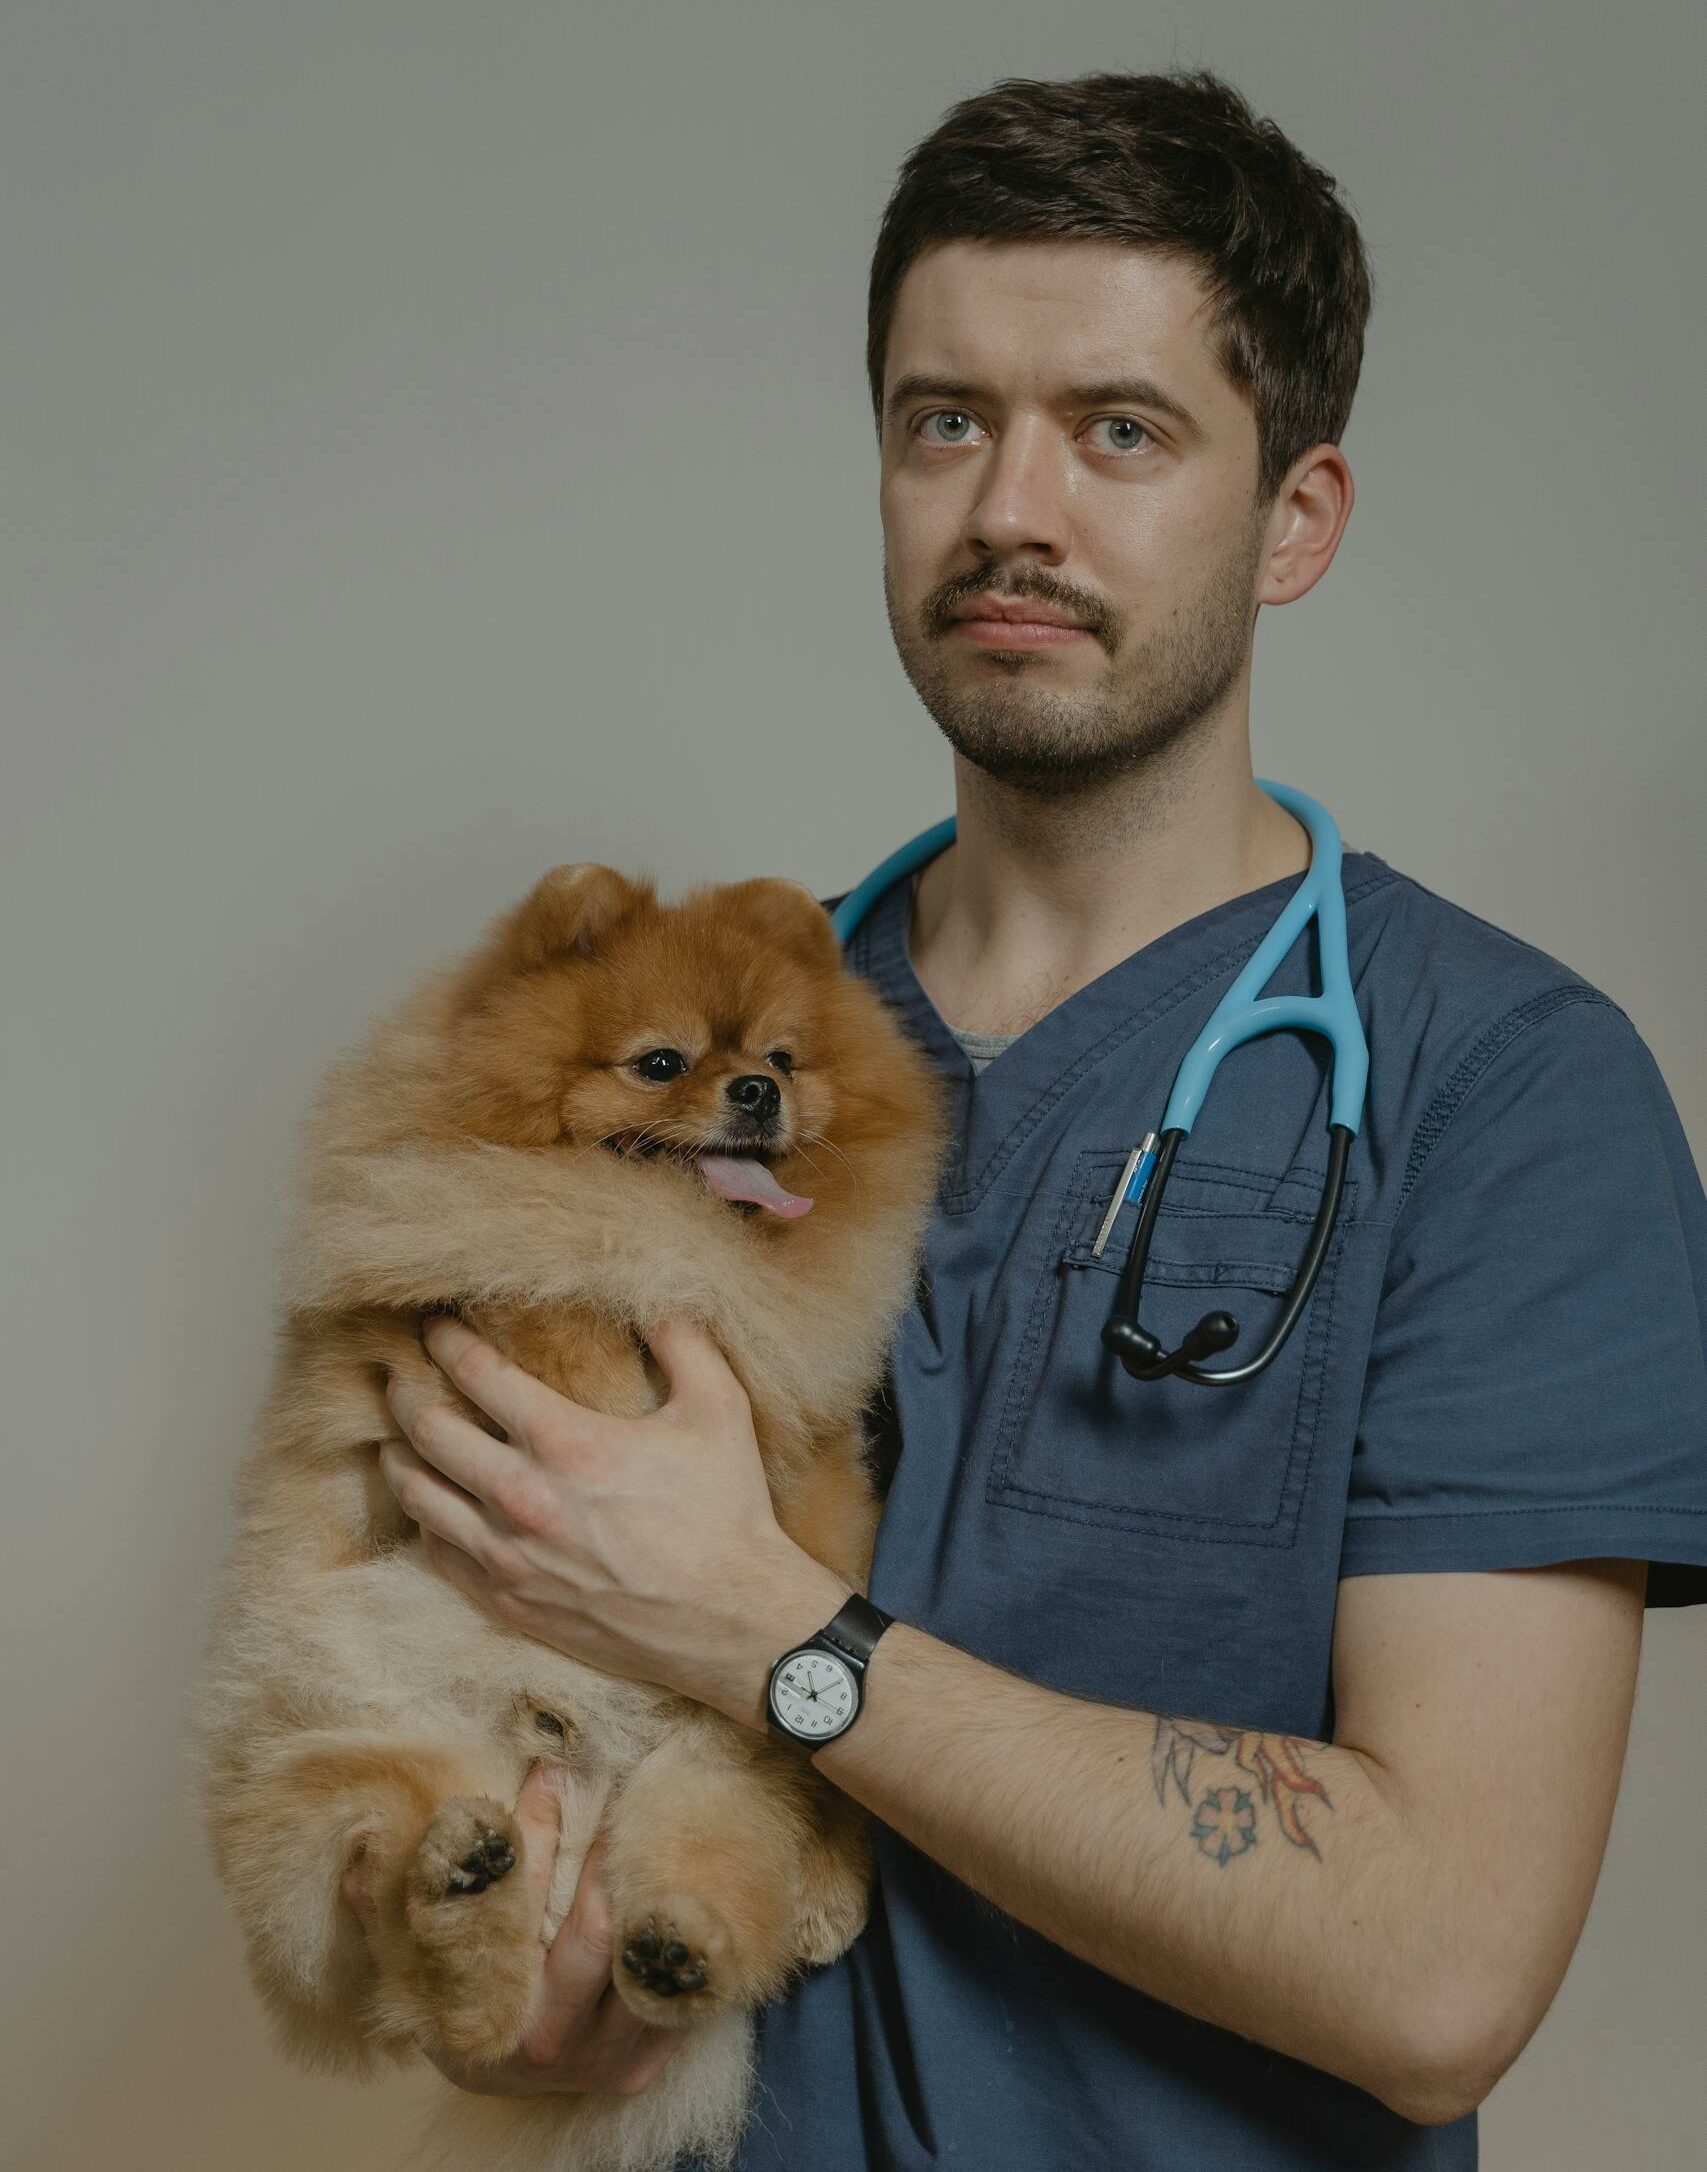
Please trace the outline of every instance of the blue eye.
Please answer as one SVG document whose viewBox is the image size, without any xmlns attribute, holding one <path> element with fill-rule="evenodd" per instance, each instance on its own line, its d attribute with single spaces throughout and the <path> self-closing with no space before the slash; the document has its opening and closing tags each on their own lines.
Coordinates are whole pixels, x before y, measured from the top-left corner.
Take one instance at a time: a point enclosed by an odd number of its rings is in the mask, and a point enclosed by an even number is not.
<svg viewBox="0 0 1707 2172">
<path fill-rule="evenodd" d="M 946 418 L 973 428 L 978 427 L 966 411 L 958 409 L 929 410 L 913 425 L 913 435 L 942 450 L 971 443 L 970 434 L 930 437 L 923 435 L 927 425 Z M 1140 452 L 1145 444 L 1153 444 L 1155 440 L 1147 425 L 1131 416 L 1109 415 L 1096 418 L 1092 426 L 1106 425 L 1139 433 L 1142 443 L 1136 443 L 1129 438 L 1104 449 L 1125 452 Z"/>
<path fill-rule="evenodd" d="M 1098 423 L 1140 432 L 1146 441 L 1151 441 L 1151 435 L 1146 426 L 1135 418 L 1126 416 L 1113 415 L 1096 418 Z M 1140 449 L 1128 442 L 1116 448 L 1120 450 L 1135 450 Z"/>
<path fill-rule="evenodd" d="M 927 423 L 939 420 L 945 416 L 969 422 L 971 419 L 963 409 L 930 410 L 926 415 L 921 417 L 915 428 L 915 434 L 919 433 Z M 939 438 L 931 442 L 939 444 L 964 444 L 968 440 L 963 437 L 959 439 L 947 438 Z"/>
<path fill-rule="evenodd" d="M 690 1068 L 686 1059 L 678 1050 L 663 1048 L 648 1052 L 634 1061 L 631 1067 L 642 1077 L 654 1082 L 668 1082 L 684 1074 Z"/>
</svg>

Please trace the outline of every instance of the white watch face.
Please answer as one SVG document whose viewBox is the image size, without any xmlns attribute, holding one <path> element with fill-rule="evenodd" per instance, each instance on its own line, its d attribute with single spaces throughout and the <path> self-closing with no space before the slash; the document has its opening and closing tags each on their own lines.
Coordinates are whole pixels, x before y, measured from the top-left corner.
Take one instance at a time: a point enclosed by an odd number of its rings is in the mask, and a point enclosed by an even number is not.
<svg viewBox="0 0 1707 2172">
<path fill-rule="evenodd" d="M 785 1725 L 799 1736 L 824 1739 L 840 1731 L 856 1710 L 856 1688 L 852 1671 L 843 1660 L 818 1648 L 793 1654 L 776 1675 L 772 1687 L 772 1704 Z"/>
</svg>

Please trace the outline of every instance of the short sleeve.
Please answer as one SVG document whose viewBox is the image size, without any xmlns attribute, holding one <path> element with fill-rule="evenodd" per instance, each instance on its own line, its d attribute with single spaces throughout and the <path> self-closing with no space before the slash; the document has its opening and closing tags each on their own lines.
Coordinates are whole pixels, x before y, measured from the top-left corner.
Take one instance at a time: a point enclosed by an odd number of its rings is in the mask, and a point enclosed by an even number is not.
<svg viewBox="0 0 1707 2172">
<path fill-rule="evenodd" d="M 1432 1096 L 1409 1154 L 1370 1351 L 1350 1480 L 1340 1574 L 1493 1569 L 1603 1556 L 1647 1559 L 1650 1606 L 1707 1601 L 1707 1200 L 1672 1100 L 1648 1047 L 1616 1004 L 1584 984 L 1547 991 L 1497 1022 Z"/>
</svg>

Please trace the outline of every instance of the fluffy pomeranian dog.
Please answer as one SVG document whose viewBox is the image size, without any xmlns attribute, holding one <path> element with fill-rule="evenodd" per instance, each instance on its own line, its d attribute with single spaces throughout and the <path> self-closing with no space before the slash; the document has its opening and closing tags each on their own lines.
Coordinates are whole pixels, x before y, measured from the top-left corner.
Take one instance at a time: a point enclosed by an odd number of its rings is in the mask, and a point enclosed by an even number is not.
<svg viewBox="0 0 1707 2172">
<path fill-rule="evenodd" d="M 638 1417 L 664 1399 L 646 1331 L 671 1315 L 704 1323 L 746 1390 L 779 1524 L 864 1592 L 879 1506 L 865 1464 L 862 1422 L 914 1276 L 946 1133 L 937 1074 L 868 984 L 846 970 L 828 917 L 807 890 L 780 879 L 701 887 L 673 906 L 612 868 L 554 867 L 466 958 L 435 971 L 335 1065 L 306 1121 L 280 1284 L 282 1318 L 272 1380 L 236 1481 L 237 1535 L 214 1589 L 194 1715 L 195 1760 L 215 1863 L 245 1935 L 247 1964 L 285 2051 L 306 2065 L 362 2072 L 433 2049 L 465 2062 L 501 2061 L 520 2044 L 540 1964 L 511 1807 L 535 1758 L 562 1762 L 564 1813 L 544 1932 L 562 1922 L 596 1828 L 605 1827 L 617 1951 L 668 1952 L 642 1976 L 616 1969 L 617 1992 L 642 2017 L 688 2033 L 646 2090 L 509 2098 L 448 2089 L 436 2097 L 418 2161 L 477 2172 L 648 2172 L 689 2151 L 726 2164 L 743 2125 L 752 2074 L 752 2012 L 804 1966 L 833 1961 L 864 1926 L 870 1863 L 864 1815 L 795 1752 L 682 1697 L 588 1667 L 491 1619 L 432 1567 L 378 1467 L 392 1369 L 461 1402 L 417 1339 L 425 1313 L 448 1308 L 527 1370 L 582 1405 Z M 356 1858 L 378 1913 L 370 1940 L 339 1890 Z"/>
</svg>

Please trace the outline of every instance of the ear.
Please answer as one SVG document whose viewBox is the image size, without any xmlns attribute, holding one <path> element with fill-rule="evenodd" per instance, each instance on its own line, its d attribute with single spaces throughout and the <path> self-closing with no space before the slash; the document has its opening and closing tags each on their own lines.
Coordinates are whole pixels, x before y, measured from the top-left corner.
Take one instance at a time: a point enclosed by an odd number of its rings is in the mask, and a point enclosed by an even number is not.
<svg viewBox="0 0 1707 2172">
<path fill-rule="evenodd" d="M 802 884 L 785 878 L 755 878 L 728 886 L 749 917 L 757 921 L 767 933 L 813 965 L 837 966 L 843 956 L 828 915 L 812 891 Z"/>
<path fill-rule="evenodd" d="M 557 958 L 593 956 L 617 926 L 654 900 L 650 882 L 634 883 L 617 871 L 598 863 L 565 863 L 549 869 L 526 898 L 499 922 L 494 934 L 502 959 L 515 971 L 529 971 Z"/>
</svg>

